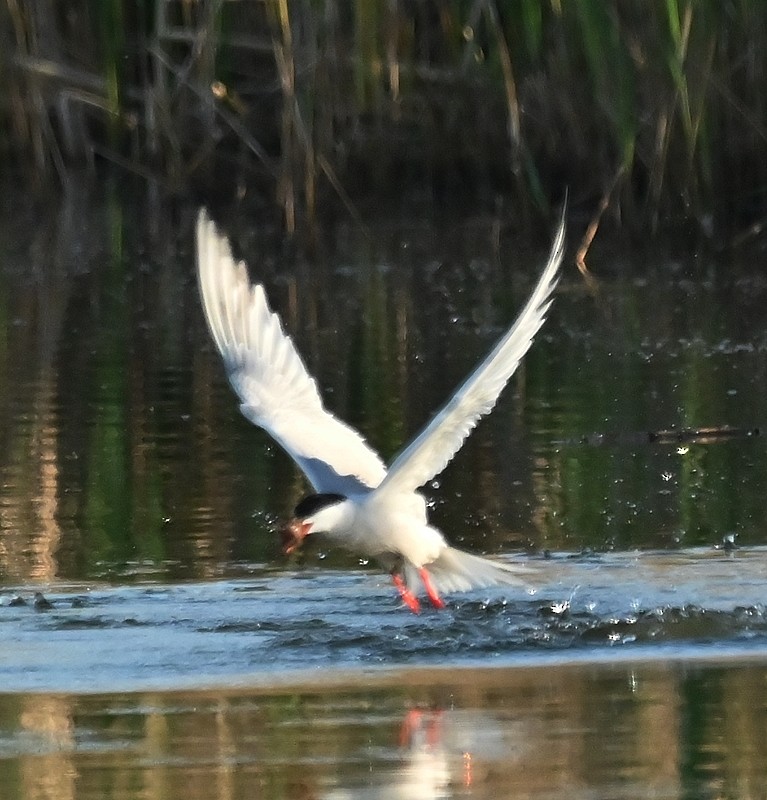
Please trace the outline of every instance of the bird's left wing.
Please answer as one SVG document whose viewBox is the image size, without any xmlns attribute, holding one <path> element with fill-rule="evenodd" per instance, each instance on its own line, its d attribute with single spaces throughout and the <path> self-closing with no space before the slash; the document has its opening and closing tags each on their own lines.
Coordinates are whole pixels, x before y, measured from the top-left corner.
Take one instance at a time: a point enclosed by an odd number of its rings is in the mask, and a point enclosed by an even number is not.
<svg viewBox="0 0 767 800">
<path fill-rule="evenodd" d="M 399 454 L 389 468 L 388 474 L 376 491 L 379 495 L 414 491 L 443 470 L 481 417 L 492 410 L 502 390 L 532 343 L 533 338 L 543 323 L 552 300 L 551 295 L 558 281 L 558 271 L 564 252 L 564 211 L 546 266 L 528 302 L 509 331 L 503 336 L 490 353 L 422 432 Z"/>
<path fill-rule="evenodd" d="M 269 432 L 299 465 L 317 492 L 332 492 L 346 495 L 376 487 L 386 475 L 385 465 L 359 433 L 339 420 L 324 408 L 314 379 L 309 375 L 291 339 L 284 333 L 278 316 L 270 311 L 262 285 L 250 285 L 244 262 L 235 263 L 227 239 L 221 235 L 202 209 L 197 220 L 197 253 L 199 289 L 210 332 L 223 358 L 229 379 L 241 402 L 241 411 L 249 420 Z"/>
</svg>

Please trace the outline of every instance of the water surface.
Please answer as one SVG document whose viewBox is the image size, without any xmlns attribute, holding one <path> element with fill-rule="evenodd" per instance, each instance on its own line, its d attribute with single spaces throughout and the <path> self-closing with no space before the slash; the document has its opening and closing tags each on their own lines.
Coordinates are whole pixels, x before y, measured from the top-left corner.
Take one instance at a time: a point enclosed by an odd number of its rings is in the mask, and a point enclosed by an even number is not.
<svg viewBox="0 0 767 800">
<path fill-rule="evenodd" d="M 452 596 L 444 613 L 409 614 L 376 566 L 327 549 L 320 542 L 290 562 L 277 553 L 275 525 L 306 491 L 301 476 L 268 437 L 243 420 L 207 333 L 196 293 L 191 234 L 196 208 L 129 196 L 111 187 L 97 197 L 84 192 L 41 206 L 6 203 L 0 211 L 0 753 L 8 779 L 0 797 L 361 797 L 763 797 L 767 538 L 763 508 L 767 489 L 763 405 L 767 387 L 767 289 L 759 255 L 723 255 L 658 244 L 653 251 L 594 253 L 590 266 L 599 280 L 595 294 L 568 263 L 549 321 L 493 412 L 426 492 L 434 519 L 454 544 L 526 566 L 526 585 Z M 422 426 L 513 319 L 545 258 L 548 241 L 520 243 L 496 220 L 386 218 L 365 232 L 342 222 L 312 254 L 288 248 L 260 221 L 229 213 L 224 224 L 303 353 L 331 409 L 355 425 L 387 459 Z M 727 426 L 743 435 L 695 437 L 650 434 Z"/>
<path fill-rule="evenodd" d="M 444 798 L 448 797 L 597 798 L 762 798 L 767 774 L 763 722 L 767 707 L 764 667 L 747 664 L 709 665 L 654 663 L 610 666 L 576 665 L 505 669 L 477 667 L 469 671 L 419 670 L 401 672 L 394 678 L 347 676 L 342 685 L 262 689 L 98 694 L 0 694 L 0 747 L 4 797 L 153 798 L 308 798 Z"/>
</svg>

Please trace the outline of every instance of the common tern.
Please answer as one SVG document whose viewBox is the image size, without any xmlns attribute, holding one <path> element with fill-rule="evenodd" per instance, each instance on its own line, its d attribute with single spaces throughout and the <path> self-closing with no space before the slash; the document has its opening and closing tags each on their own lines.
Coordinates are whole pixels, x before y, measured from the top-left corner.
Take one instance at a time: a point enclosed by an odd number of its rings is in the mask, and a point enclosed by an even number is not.
<svg viewBox="0 0 767 800">
<path fill-rule="evenodd" d="M 281 530 L 284 553 L 292 553 L 309 534 L 320 533 L 359 556 L 376 559 L 390 574 L 403 601 L 414 613 L 420 610 L 419 594 L 424 591 L 435 608 L 445 607 L 441 594 L 495 585 L 520 583 L 522 569 L 458 550 L 447 543 L 442 533 L 428 523 L 426 501 L 418 490 L 445 468 L 481 417 L 489 413 L 544 322 L 558 280 L 564 247 L 564 212 L 557 230 L 546 266 L 519 317 L 445 405 L 387 467 L 359 433 L 325 409 L 318 388 L 277 316 L 269 307 L 262 284 L 251 284 L 244 261 L 235 262 L 228 240 L 220 234 L 205 210 L 200 210 L 196 229 L 199 290 L 210 333 L 222 356 L 229 381 L 241 401 L 240 410 L 248 420 L 267 431 L 296 462 L 315 491 L 299 502 L 290 521 Z"/>
</svg>

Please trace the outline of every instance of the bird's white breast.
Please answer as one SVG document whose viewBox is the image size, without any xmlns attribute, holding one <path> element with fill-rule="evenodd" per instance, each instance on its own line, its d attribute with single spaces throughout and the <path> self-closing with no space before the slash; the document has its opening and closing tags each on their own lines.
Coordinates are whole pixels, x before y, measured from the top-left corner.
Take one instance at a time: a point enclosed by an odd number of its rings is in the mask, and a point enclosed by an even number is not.
<svg viewBox="0 0 767 800">
<path fill-rule="evenodd" d="M 425 500 L 420 494 L 412 493 L 378 498 L 374 492 L 353 498 L 354 512 L 349 519 L 349 526 L 339 537 L 339 542 L 352 551 L 371 557 L 387 554 L 402 556 L 418 567 L 436 559 L 446 546 L 445 540 L 440 532 L 428 525 Z"/>
</svg>

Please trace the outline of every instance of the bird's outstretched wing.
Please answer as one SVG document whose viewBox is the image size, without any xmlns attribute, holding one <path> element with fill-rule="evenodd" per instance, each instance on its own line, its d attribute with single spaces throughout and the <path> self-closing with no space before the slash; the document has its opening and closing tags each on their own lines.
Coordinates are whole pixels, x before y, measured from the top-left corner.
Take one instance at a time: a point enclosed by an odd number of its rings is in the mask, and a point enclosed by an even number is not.
<svg viewBox="0 0 767 800">
<path fill-rule="evenodd" d="M 511 328 L 441 410 L 432 419 L 426 427 L 396 458 L 389 468 L 388 474 L 376 491 L 378 495 L 414 491 L 443 470 L 481 417 L 491 411 L 504 387 L 531 345 L 534 336 L 543 323 L 552 300 L 552 293 L 558 281 L 558 271 L 564 252 L 564 211 L 546 266 L 529 300 Z"/>
<path fill-rule="evenodd" d="M 291 339 L 284 333 L 278 316 L 269 309 L 262 285 L 251 285 L 244 262 L 234 262 L 228 240 L 219 233 L 205 211 L 200 210 L 196 233 L 199 289 L 205 314 L 212 337 L 222 355 L 230 382 L 241 400 L 241 411 L 251 421 L 271 434 L 299 465 L 316 491 L 348 495 L 376 487 L 387 474 L 383 462 L 358 433 L 325 410 L 314 379 L 308 373 Z"/>
</svg>

